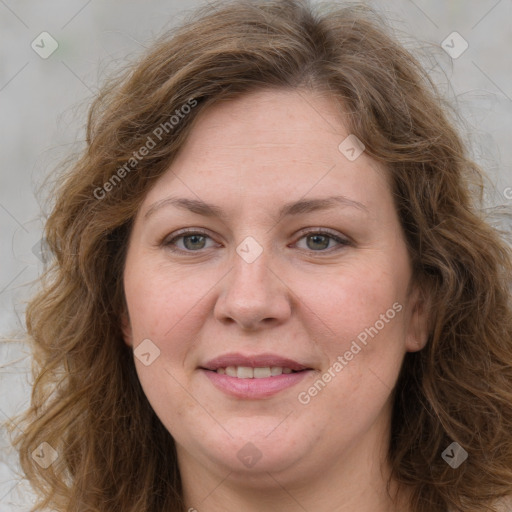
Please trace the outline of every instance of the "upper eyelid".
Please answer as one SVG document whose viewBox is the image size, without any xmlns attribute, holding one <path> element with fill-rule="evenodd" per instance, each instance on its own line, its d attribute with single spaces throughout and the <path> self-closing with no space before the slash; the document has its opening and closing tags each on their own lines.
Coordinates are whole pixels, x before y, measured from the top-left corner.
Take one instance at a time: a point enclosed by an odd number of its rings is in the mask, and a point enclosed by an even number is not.
<svg viewBox="0 0 512 512">
<path fill-rule="evenodd" d="M 166 243 L 179 238 L 189 236 L 196 234 L 207 236 L 213 238 L 208 231 L 201 229 L 203 228 L 198 228 L 190 229 L 184 228 L 184 230 L 179 230 L 170 234 L 165 236 L 162 240 L 162 243 Z"/>
<path fill-rule="evenodd" d="M 183 230 L 179 230 L 169 235 L 165 236 L 164 240 L 169 239 L 179 238 L 179 237 L 197 234 L 205 235 L 213 238 L 210 234 L 209 230 L 202 228 L 183 228 Z M 326 234 L 343 238 L 350 238 L 343 234 L 339 233 L 334 230 L 330 228 L 313 227 L 311 228 L 304 228 L 297 233 L 301 236 L 304 236 L 311 233 L 315 234 L 318 233 Z"/>
</svg>

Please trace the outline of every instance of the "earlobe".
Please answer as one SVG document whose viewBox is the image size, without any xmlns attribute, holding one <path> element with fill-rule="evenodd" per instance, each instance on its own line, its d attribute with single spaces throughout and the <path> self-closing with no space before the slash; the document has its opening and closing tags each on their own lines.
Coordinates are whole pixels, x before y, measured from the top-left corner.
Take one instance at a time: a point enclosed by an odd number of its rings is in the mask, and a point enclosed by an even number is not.
<svg viewBox="0 0 512 512">
<path fill-rule="evenodd" d="M 428 301 L 417 287 L 413 293 L 412 292 L 410 302 L 411 306 L 411 310 L 408 329 L 408 333 L 406 341 L 406 348 L 408 352 L 415 352 L 423 349 L 426 345 L 428 341 L 430 330 L 430 318 Z"/>
<path fill-rule="evenodd" d="M 127 312 L 123 312 L 120 319 L 121 323 L 121 329 L 123 334 L 124 342 L 130 347 L 134 346 L 133 345 L 133 341 L 131 324 L 129 318 L 128 314 Z"/>
</svg>

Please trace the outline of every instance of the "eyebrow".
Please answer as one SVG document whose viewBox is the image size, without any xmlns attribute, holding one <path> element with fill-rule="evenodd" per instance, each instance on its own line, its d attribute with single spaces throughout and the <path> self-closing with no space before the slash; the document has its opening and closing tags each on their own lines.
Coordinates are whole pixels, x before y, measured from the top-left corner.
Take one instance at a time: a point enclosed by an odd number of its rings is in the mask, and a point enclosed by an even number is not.
<svg viewBox="0 0 512 512">
<path fill-rule="evenodd" d="M 340 195 L 322 198 L 308 199 L 303 199 L 283 205 L 279 211 L 278 218 L 305 214 L 317 211 L 322 211 L 334 208 L 337 206 L 348 207 L 352 207 L 368 213 L 368 209 L 364 204 Z M 153 204 L 144 215 L 145 220 L 163 207 L 172 206 L 200 215 L 208 217 L 217 217 L 222 219 L 226 219 L 227 215 L 219 206 L 196 199 L 169 197 Z"/>
</svg>

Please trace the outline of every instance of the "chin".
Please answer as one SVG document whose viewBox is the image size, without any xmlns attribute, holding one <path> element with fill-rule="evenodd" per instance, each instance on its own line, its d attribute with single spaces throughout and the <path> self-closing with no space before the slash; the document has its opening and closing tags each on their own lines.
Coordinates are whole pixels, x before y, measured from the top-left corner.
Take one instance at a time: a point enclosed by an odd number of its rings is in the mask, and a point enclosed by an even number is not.
<svg viewBox="0 0 512 512">
<path fill-rule="evenodd" d="M 306 435 L 287 431 L 277 432 L 279 421 L 259 421 L 256 427 L 254 421 L 247 419 L 244 429 L 228 429 L 233 437 L 216 441 L 212 439 L 203 446 L 204 452 L 211 461 L 229 471 L 246 476 L 268 475 L 269 472 L 274 474 L 284 472 L 296 466 L 298 462 L 311 450 Z M 248 426 L 249 421 L 252 425 Z"/>
</svg>

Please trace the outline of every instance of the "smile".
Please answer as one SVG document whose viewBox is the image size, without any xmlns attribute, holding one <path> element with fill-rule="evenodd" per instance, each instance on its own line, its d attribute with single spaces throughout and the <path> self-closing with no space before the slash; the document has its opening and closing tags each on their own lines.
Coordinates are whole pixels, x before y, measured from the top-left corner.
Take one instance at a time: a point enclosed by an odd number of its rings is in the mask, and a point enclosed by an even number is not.
<svg viewBox="0 0 512 512">
<path fill-rule="evenodd" d="M 246 366 L 228 366 L 224 368 L 217 368 L 216 373 L 222 375 L 226 375 L 230 377 L 235 377 L 241 379 L 258 379 L 274 377 L 284 374 L 290 374 L 296 372 L 290 368 L 277 366 L 256 367 L 254 368 Z"/>
</svg>

